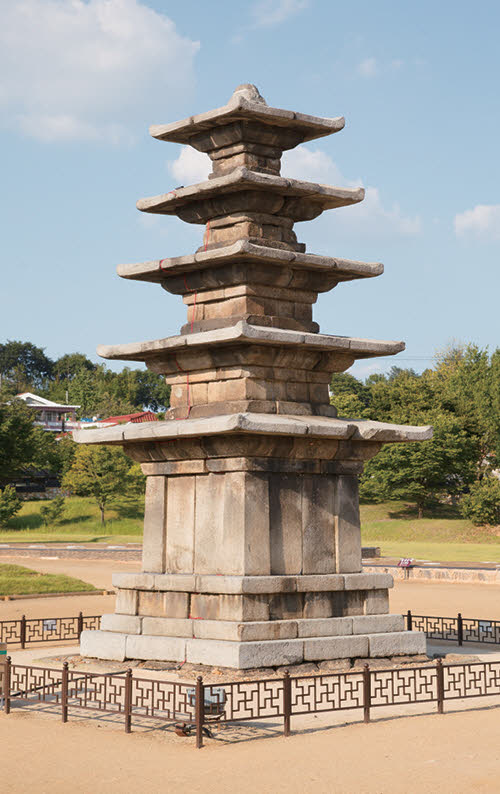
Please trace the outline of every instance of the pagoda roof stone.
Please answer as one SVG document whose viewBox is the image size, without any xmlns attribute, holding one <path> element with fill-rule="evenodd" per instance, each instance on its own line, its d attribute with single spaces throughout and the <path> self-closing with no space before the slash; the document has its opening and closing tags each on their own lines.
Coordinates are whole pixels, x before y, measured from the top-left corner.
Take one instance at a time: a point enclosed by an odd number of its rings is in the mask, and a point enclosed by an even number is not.
<svg viewBox="0 0 500 794">
<path fill-rule="evenodd" d="M 322 351 L 349 354 L 356 359 L 393 355 L 406 349 L 403 341 L 386 341 L 311 333 L 252 325 L 242 320 L 231 326 L 195 333 L 170 337 L 157 340 L 109 346 L 98 346 L 97 351 L 100 356 L 107 359 L 141 361 L 156 360 L 164 354 L 174 353 L 189 348 L 240 344 L 286 346 L 297 346 Z"/>
<path fill-rule="evenodd" d="M 251 84 L 244 84 L 237 87 L 226 105 L 173 123 L 151 126 L 149 131 L 153 137 L 161 140 L 190 145 L 192 137 L 216 128 L 240 121 L 257 121 L 264 125 L 292 131 L 298 140 L 290 146 L 283 141 L 283 148 L 292 148 L 299 143 L 316 139 L 342 130 L 345 124 L 344 117 L 324 118 L 283 109 L 268 106 L 256 87 Z"/>
<path fill-rule="evenodd" d="M 77 443 L 96 444 L 118 444 L 149 441 L 158 441 L 164 439 L 196 437 L 225 434 L 254 434 L 298 436 L 372 442 L 377 443 L 414 442 L 432 439 L 432 427 L 393 424 L 368 420 L 358 420 L 317 416 L 301 416 L 249 413 L 236 413 L 198 419 L 166 420 L 153 423 L 131 424 L 99 429 L 78 430 L 73 432 L 73 438 Z"/>
<path fill-rule="evenodd" d="M 226 174 L 191 186 L 177 188 L 169 192 L 152 197 L 139 199 L 136 205 L 140 211 L 157 214 L 178 215 L 185 221 L 195 223 L 205 223 L 216 215 L 209 199 L 220 199 L 229 194 L 253 191 L 269 192 L 285 199 L 278 215 L 297 221 L 310 220 L 325 210 L 354 204 L 363 201 L 365 193 L 363 188 L 348 188 L 323 185 L 250 170 L 242 165 Z M 197 210 L 186 213 L 193 204 L 197 204 Z M 286 201 L 286 199 L 298 199 L 298 201 Z"/>
<path fill-rule="evenodd" d="M 308 271 L 324 272 L 330 274 L 334 273 L 340 282 L 361 278 L 371 278 L 382 274 L 384 269 L 382 263 L 368 263 L 268 247 L 242 239 L 228 246 L 202 251 L 187 255 L 133 264 L 119 264 L 116 271 L 121 278 L 160 283 L 167 277 L 181 275 L 235 262 L 250 262 L 273 265 L 283 265 Z M 325 290 L 331 287 L 327 284 Z"/>
</svg>

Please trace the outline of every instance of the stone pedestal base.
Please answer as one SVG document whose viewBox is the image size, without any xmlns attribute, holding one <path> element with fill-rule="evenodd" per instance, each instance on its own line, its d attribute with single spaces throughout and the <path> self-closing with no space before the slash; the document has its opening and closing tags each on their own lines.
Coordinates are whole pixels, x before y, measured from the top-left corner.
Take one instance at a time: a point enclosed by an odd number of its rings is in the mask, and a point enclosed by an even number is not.
<svg viewBox="0 0 500 794">
<path fill-rule="evenodd" d="M 128 658 L 134 659 L 188 662 L 237 669 L 279 666 L 331 659 L 368 658 L 426 653 L 426 638 L 422 632 L 392 631 L 368 634 L 350 634 L 346 636 L 308 636 L 303 638 L 245 642 L 132 634 L 101 630 L 83 632 L 81 638 L 81 653 L 86 656 L 123 661 Z M 400 616 L 384 616 L 396 621 Z"/>
<path fill-rule="evenodd" d="M 424 633 L 404 631 L 404 616 L 388 614 L 388 588 L 392 586 L 392 576 L 385 574 L 372 573 L 278 576 L 225 576 L 144 573 L 140 574 L 115 574 L 112 581 L 118 588 L 115 614 L 103 615 L 99 632 L 83 632 L 81 640 L 82 655 L 122 661 L 127 658 L 149 660 L 180 661 L 239 669 L 297 664 L 302 662 L 335 659 L 382 657 L 425 653 L 426 643 Z"/>
</svg>

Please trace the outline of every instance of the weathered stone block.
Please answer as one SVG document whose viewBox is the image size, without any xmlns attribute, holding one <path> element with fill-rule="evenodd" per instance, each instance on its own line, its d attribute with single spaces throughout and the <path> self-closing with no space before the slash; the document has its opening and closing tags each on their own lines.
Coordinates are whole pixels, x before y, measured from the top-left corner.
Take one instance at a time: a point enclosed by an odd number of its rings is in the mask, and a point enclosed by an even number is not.
<svg viewBox="0 0 500 794">
<path fill-rule="evenodd" d="M 155 590 L 166 591 L 190 592 L 196 590 L 196 578 L 194 574 L 164 574 L 154 576 L 154 586 Z"/>
<path fill-rule="evenodd" d="M 113 586 L 122 589 L 152 590 L 154 587 L 154 583 L 155 579 L 153 574 L 145 573 L 114 573 L 112 576 L 112 582 Z"/>
<path fill-rule="evenodd" d="M 293 621 L 270 621 L 241 623 L 231 621 L 202 620 L 193 622 L 194 637 L 204 639 L 214 639 L 245 642 L 250 641 L 285 639 L 295 639 L 297 635 L 297 624 Z"/>
<path fill-rule="evenodd" d="M 138 610 L 140 615 L 144 616 L 157 617 L 188 618 L 189 604 L 189 596 L 187 593 L 167 592 L 161 592 L 139 591 L 139 605 Z"/>
<path fill-rule="evenodd" d="M 336 572 L 335 523 L 335 484 L 331 477 L 319 475 L 312 475 L 302 477 L 302 531 L 303 557 L 302 574 L 330 574 Z"/>
<path fill-rule="evenodd" d="M 154 476 L 146 478 L 145 514 L 144 519 L 143 550 L 142 556 L 143 570 L 150 572 L 164 572 L 165 568 L 166 542 L 165 544 L 167 497 L 167 479 L 162 476 Z"/>
<path fill-rule="evenodd" d="M 188 573 L 193 571 L 194 561 L 195 507 L 195 476 L 168 477 L 168 489 L 167 493 L 168 499 L 166 533 L 166 563 L 165 570 L 169 573 Z"/>
<path fill-rule="evenodd" d="M 269 514 L 271 557 L 271 574 L 299 574 L 302 570 L 302 484 L 300 476 L 291 474 L 269 474 Z"/>
<path fill-rule="evenodd" d="M 341 617 L 344 613 L 344 592 L 335 593 L 327 592 L 310 592 L 304 594 L 304 599 L 303 618 L 318 618 Z"/>
<path fill-rule="evenodd" d="M 352 618 L 338 617 L 336 618 L 326 618 L 306 619 L 298 620 L 297 625 L 298 637 L 304 637 L 341 636 L 349 635 L 353 634 Z"/>
<path fill-rule="evenodd" d="M 308 639 L 304 640 L 304 660 L 321 660 L 330 659 L 351 658 L 368 654 L 368 637 L 359 635 L 355 636 L 312 639 Z"/>
<path fill-rule="evenodd" d="M 256 643 L 248 642 L 241 643 L 217 640 L 207 640 L 195 639 L 186 641 L 187 649 L 186 658 L 188 662 L 199 664 L 207 664 L 240 669 L 246 669 L 256 667 L 264 667 L 300 663 L 303 658 L 303 640 L 288 640 L 265 641 Z"/>
<path fill-rule="evenodd" d="M 134 659 L 153 660 L 176 661 L 184 661 L 186 644 L 187 640 L 183 638 L 141 635 L 128 635 L 126 638 L 126 645 L 125 650 L 126 658 Z"/>
<path fill-rule="evenodd" d="M 303 613 L 303 598 L 302 594 L 296 593 L 280 593 L 269 596 L 269 612 L 271 620 L 282 620 L 301 618 Z"/>
<path fill-rule="evenodd" d="M 125 657 L 126 641 L 128 635 L 95 630 L 97 631 L 83 631 L 80 638 L 80 652 L 82 656 L 119 661 L 124 661 Z"/>
<path fill-rule="evenodd" d="M 402 632 L 373 634 L 368 637 L 369 643 L 369 654 L 371 657 L 403 655 L 406 654 L 422 654 L 426 652 L 426 638 L 424 633 L 415 631 L 400 631 Z"/>
<path fill-rule="evenodd" d="M 100 626 L 101 630 L 128 634 L 141 634 L 141 618 L 136 616 L 120 614 L 106 614 L 101 616 Z"/>
<path fill-rule="evenodd" d="M 137 615 L 138 607 L 138 590 L 131 590 L 119 589 L 116 594 L 115 611 L 117 613 L 127 615 Z"/>
<path fill-rule="evenodd" d="M 389 597 L 387 589 L 382 589 L 380 590 L 375 590 L 367 591 L 366 594 L 364 609 L 366 615 L 370 615 L 387 614 L 389 611 Z"/>
<path fill-rule="evenodd" d="M 352 621 L 354 634 L 370 634 L 386 632 L 395 632 L 404 631 L 405 623 L 403 615 L 392 614 L 390 615 L 375 615 L 353 616 Z"/>
<path fill-rule="evenodd" d="M 193 637 L 193 621 L 189 619 L 175 618 L 145 617 L 142 620 L 142 633 L 146 635 L 184 637 Z"/>
<path fill-rule="evenodd" d="M 344 578 L 342 575 L 330 574 L 325 574 L 323 575 L 305 575 L 296 577 L 296 588 L 298 592 L 318 591 L 339 591 L 344 589 Z"/>
<path fill-rule="evenodd" d="M 359 513 L 358 478 L 356 476 L 338 475 L 335 480 L 336 484 L 335 507 L 336 511 L 335 526 L 335 545 L 336 567 L 337 573 L 361 571 L 361 535 Z"/>
<path fill-rule="evenodd" d="M 393 578 L 390 574 L 380 573 L 352 573 L 344 575 L 345 589 L 348 590 L 361 590 L 384 589 L 391 588 L 393 585 Z"/>
<path fill-rule="evenodd" d="M 191 595 L 191 617 L 212 620 L 249 621 L 258 621 L 269 620 L 269 607 L 268 598 L 264 595 L 232 595 L 222 594 L 218 595 L 195 594 Z"/>
</svg>

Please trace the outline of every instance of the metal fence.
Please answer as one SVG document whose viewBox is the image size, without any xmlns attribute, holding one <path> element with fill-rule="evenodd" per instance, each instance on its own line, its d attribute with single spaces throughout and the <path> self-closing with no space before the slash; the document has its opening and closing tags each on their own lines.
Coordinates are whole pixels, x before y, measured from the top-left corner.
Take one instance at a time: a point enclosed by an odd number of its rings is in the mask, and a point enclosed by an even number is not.
<svg viewBox="0 0 500 794">
<path fill-rule="evenodd" d="M 82 631 L 89 629 L 99 629 L 100 620 L 101 616 L 84 616 L 81 611 L 76 617 L 38 618 L 28 619 L 23 615 L 20 620 L 9 620 L 0 622 L 0 642 L 10 644 L 20 644 L 23 650 L 27 645 L 48 642 L 69 642 L 74 641 L 79 642 Z"/>
<path fill-rule="evenodd" d="M 131 733 L 132 721 L 145 717 L 175 723 L 177 731 L 184 735 L 195 734 L 197 747 L 202 747 L 204 734 L 210 736 L 214 725 L 271 719 L 282 722 L 284 736 L 290 735 L 292 718 L 303 715 L 362 709 L 365 723 L 370 721 L 373 708 L 435 702 L 438 713 L 443 713 L 445 701 L 500 695 L 500 661 L 443 665 L 441 660 L 426 666 L 371 670 L 367 664 L 361 670 L 333 674 L 291 677 L 286 671 L 282 678 L 205 685 L 200 676 L 194 684 L 133 677 L 131 669 L 121 673 L 85 673 L 69 670 L 66 662 L 61 670 L 13 664 L 8 657 L 3 666 L 2 689 L 4 711 L 8 714 L 15 707 L 58 707 L 63 722 L 67 722 L 70 711 L 80 718 L 83 712 L 102 712 L 122 717 L 126 733 Z"/>
<path fill-rule="evenodd" d="M 0 621 L 0 643 L 20 644 L 23 649 L 28 645 L 45 642 L 78 642 L 82 631 L 99 629 L 101 616 L 84 616 L 81 612 L 76 616 L 52 618 L 40 618 L 28 619 L 23 615 L 20 620 Z M 482 643 L 500 645 L 500 621 L 472 618 L 463 618 L 460 612 L 456 617 L 440 617 L 416 615 L 409 610 L 404 616 L 407 630 L 415 630 L 424 632 L 428 639 L 450 641 L 462 646 L 464 642 Z"/>
<path fill-rule="evenodd" d="M 460 612 L 456 617 L 439 617 L 414 615 L 409 609 L 405 616 L 407 630 L 423 631 L 428 639 L 441 640 L 455 642 L 460 646 L 465 642 L 483 643 L 500 645 L 500 621 L 489 620 L 474 618 L 463 618 Z"/>
</svg>

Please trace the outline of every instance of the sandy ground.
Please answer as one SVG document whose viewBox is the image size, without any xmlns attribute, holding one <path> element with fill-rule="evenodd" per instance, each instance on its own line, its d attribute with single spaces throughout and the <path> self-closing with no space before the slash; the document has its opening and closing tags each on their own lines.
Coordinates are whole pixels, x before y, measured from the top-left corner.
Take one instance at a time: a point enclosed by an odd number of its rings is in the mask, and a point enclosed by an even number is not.
<svg viewBox="0 0 500 794">
<path fill-rule="evenodd" d="M 302 732 L 287 738 L 275 735 L 252 740 L 251 735 L 229 743 L 212 742 L 201 750 L 194 749 L 192 739 L 181 739 L 161 731 L 126 734 L 115 730 L 98 729 L 96 724 L 71 721 L 65 726 L 53 718 L 17 713 L 0 716 L 1 790 L 13 794 L 28 791 L 38 794 L 71 792 L 116 794 L 141 793 L 229 792 L 239 794 L 295 794 L 299 792 L 377 794 L 388 792 L 499 792 L 500 750 L 498 739 L 500 710 L 489 707 L 460 713 L 434 714 L 379 720 L 367 726 L 358 723 Z"/>
<path fill-rule="evenodd" d="M 135 727 L 131 736 L 125 735 L 120 723 L 107 724 L 101 721 L 81 721 L 72 716 L 66 726 L 53 714 L 15 710 L 8 716 L 0 713 L 0 791 L 12 793 L 57 794 L 67 791 L 100 794 L 203 792 L 233 792 L 240 794 L 314 792 L 320 794 L 407 792 L 498 792 L 500 788 L 500 700 L 495 699 L 467 701 L 467 710 L 440 715 L 425 713 L 427 706 L 409 706 L 398 712 L 382 709 L 374 712 L 374 722 L 368 726 L 362 725 L 358 711 L 324 717 L 295 718 L 291 727 L 297 732 L 286 740 L 279 734 L 280 726 L 267 722 L 255 727 L 246 723 L 229 730 L 197 752 L 191 739 L 178 738 L 170 731 L 158 730 L 159 724 Z M 500 587 L 487 585 L 417 582 L 397 582 L 391 596 L 391 611 L 402 612 L 409 608 L 416 614 L 468 615 L 500 619 Z M 89 615 L 113 610 L 114 596 L 82 596 L 0 602 L 0 620 L 21 616 L 72 615 L 80 610 Z M 104 588 L 111 588 L 111 572 L 140 570 L 137 562 L 23 559 L 19 563 L 46 572 L 65 572 Z M 41 647 L 13 652 L 13 658 L 21 654 L 35 658 L 41 656 Z M 460 708 L 463 704 L 456 701 L 446 709 Z M 448 645 L 445 652 L 458 650 Z M 50 653 L 61 653 L 52 646 Z"/>
</svg>

